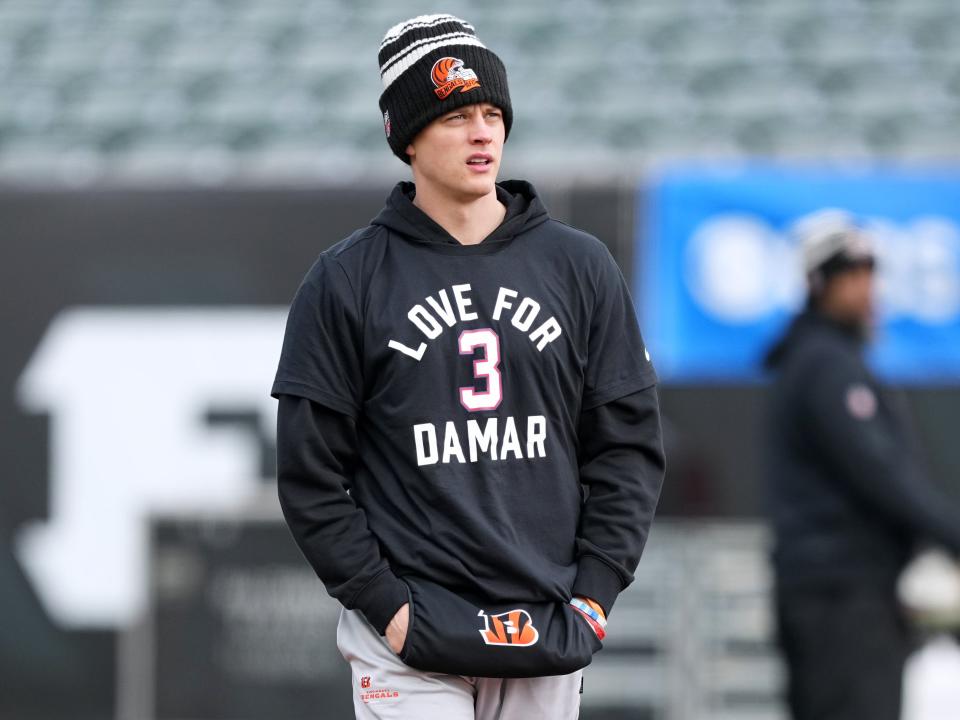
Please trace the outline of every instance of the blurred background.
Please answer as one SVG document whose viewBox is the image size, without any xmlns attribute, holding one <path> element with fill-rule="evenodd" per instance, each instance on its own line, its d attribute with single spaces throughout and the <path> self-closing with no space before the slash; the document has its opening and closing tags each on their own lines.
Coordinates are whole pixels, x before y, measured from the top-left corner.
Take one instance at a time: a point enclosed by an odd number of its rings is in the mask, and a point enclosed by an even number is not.
<svg viewBox="0 0 960 720">
<path fill-rule="evenodd" d="M 933 480 L 960 499 L 960 123 L 960 6 L 953 0 L 556 0 L 405 2 L 378 0 L 0 0 L 0 285 L 3 289 L 0 432 L 0 717 L 48 719 L 235 720 L 351 717 L 349 675 L 334 646 L 336 607 L 301 558 L 280 518 L 275 493 L 275 405 L 269 396 L 289 300 L 316 255 L 375 215 L 393 184 L 410 171 L 387 150 L 378 106 L 377 47 L 387 27 L 414 14 L 447 11 L 466 18 L 508 67 L 515 118 L 501 178 L 522 177 L 537 185 L 553 215 L 606 241 L 631 284 L 650 351 L 660 373 L 669 468 L 659 517 L 635 583 L 617 604 L 607 645 L 585 675 L 584 720 L 784 719 L 782 665 L 774 649 L 758 434 L 764 389 L 758 358 L 801 300 L 803 285 L 789 227 L 798 216 L 825 206 L 843 207 L 862 217 L 880 244 L 882 328 L 871 358 L 882 378 L 906 391 Z"/>
</svg>

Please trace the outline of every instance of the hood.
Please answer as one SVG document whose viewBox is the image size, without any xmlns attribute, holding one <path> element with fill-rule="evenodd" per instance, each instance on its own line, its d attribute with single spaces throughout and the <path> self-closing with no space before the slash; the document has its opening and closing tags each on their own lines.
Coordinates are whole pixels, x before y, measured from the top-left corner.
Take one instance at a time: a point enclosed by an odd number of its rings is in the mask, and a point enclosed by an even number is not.
<svg viewBox="0 0 960 720">
<path fill-rule="evenodd" d="M 804 344 L 811 336 L 821 335 L 825 332 L 835 334 L 859 346 L 865 342 L 863 332 L 860 328 L 830 318 L 819 312 L 809 308 L 794 318 L 780 338 L 772 345 L 765 355 L 763 363 L 765 369 L 769 371 L 778 369 L 796 349 Z"/>
<path fill-rule="evenodd" d="M 464 247 L 461 243 L 413 203 L 416 188 L 412 182 L 404 181 L 395 186 L 381 212 L 372 220 L 372 224 L 384 226 L 416 242 Z M 502 222 L 480 245 L 486 246 L 508 242 L 516 236 L 545 222 L 549 217 L 545 207 L 531 184 L 525 181 L 509 180 L 495 184 L 498 200 L 508 208 Z"/>
</svg>

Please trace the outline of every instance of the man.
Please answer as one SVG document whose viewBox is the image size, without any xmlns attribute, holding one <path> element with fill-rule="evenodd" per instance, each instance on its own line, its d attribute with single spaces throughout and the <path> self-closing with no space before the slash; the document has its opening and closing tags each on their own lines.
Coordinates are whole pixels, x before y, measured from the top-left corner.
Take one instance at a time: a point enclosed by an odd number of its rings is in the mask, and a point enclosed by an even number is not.
<svg viewBox="0 0 960 720">
<path fill-rule="evenodd" d="M 618 593 L 632 581 L 655 510 L 664 472 L 655 374 L 643 344 L 626 284 L 610 254 L 597 239 L 551 219 L 530 183 L 495 181 L 513 116 L 504 66 L 465 22 L 448 14 L 415 17 L 389 29 L 380 47 L 384 128 L 391 150 L 412 168 L 414 183 L 399 182 L 374 221 L 320 255 L 293 300 L 273 394 L 278 400 L 279 498 L 294 538 L 332 596 L 343 604 L 337 646 L 352 668 L 356 717 L 557 719 L 577 717 L 582 668 L 601 645 L 605 623 Z"/>
<path fill-rule="evenodd" d="M 875 257 L 867 235 L 843 212 L 829 210 L 810 216 L 798 225 L 809 288 L 808 304 L 767 356 L 767 367 L 775 371 L 766 441 L 768 487 L 771 492 L 779 638 L 789 667 L 789 704 L 795 719 L 894 720 L 899 717 L 903 666 L 910 649 L 907 629 L 896 599 L 895 584 L 917 540 L 933 540 L 960 554 L 960 519 L 925 481 L 894 398 L 883 390 L 863 360 L 863 347 L 872 323 Z"/>
</svg>

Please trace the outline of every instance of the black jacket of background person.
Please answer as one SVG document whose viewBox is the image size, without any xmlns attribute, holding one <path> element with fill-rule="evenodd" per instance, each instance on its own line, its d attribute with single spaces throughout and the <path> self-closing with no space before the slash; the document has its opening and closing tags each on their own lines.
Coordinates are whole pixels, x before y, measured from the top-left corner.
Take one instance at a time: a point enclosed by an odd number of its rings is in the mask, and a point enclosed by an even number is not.
<svg viewBox="0 0 960 720">
<path fill-rule="evenodd" d="M 775 537 L 774 562 L 779 585 L 876 581 L 889 585 L 903 568 L 917 541 L 930 540 L 960 554 L 960 519 L 924 477 L 907 430 L 906 417 L 894 395 L 884 392 L 864 362 L 862 341 L 856 330 L 809 310 L 798 316 L 766 358 L 766 366 L 776 372 L 771 392 L 765 446 L 768 454 L 766 468 Z"/>
<path fill-rule="evenodd" d="M 359 609 L 381 634 L 397 609 L 409 599 L 403 576 L 421 577 L 454 592 L 492 602 L 568 601 L 573 594 L 591 597 L 609 611 L 618 593 L 632 581 L 654 514 L 664 473 L 655 373 L 643 344 L 626 284 L 609 251 L 596 239 L 550 218 L 531 184 L 512 180 L 497 185 L 498 199 L 508 207 L 503 223 L 479 245 L 462 245 L 412 203 L 414 185 L 398 183 L 380 214 L 370 224 L 321 254 L 302 283 L 292 304 L 272 395 L 279 399 L 278 436 L 279 498 L 293 536 L 331 595 L 349 609 Z M 497 351 L 503 399 L 495 408 L 469 410 L 460 391 L 490 392 L 489 367 L 478 363 Z M 496 418 L 498 452 L 468 442 L 469 428 L 490 430 Z M 460 345 L 471 329 L 498 343 L 477 350 Z M 417 316 L 434 337 L 417 328 L 410 316 Z M 460 442 L 446 442 L 452 429 Z"/>
</svg>

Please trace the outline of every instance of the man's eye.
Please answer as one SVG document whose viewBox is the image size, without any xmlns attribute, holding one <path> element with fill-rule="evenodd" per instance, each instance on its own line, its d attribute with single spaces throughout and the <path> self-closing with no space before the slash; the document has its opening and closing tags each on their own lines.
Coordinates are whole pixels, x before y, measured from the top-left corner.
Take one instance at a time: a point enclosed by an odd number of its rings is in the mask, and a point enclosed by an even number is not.
<svg viewBox="0 0 960 720">
<path fill-rule="evenodd" d="M 448 120 L 452 120 L 461 119 L 465 117 L 463 114 L 457 113 L 459 114 L 452 115 L 447 118 Z"/>
<path fill-rule="evenodd" d="M 487 116 L 490 117 L 500 117 L 501 113 L 498 111 L 492 111 L 492 110 L 487 112 Z"/>
</svg>

